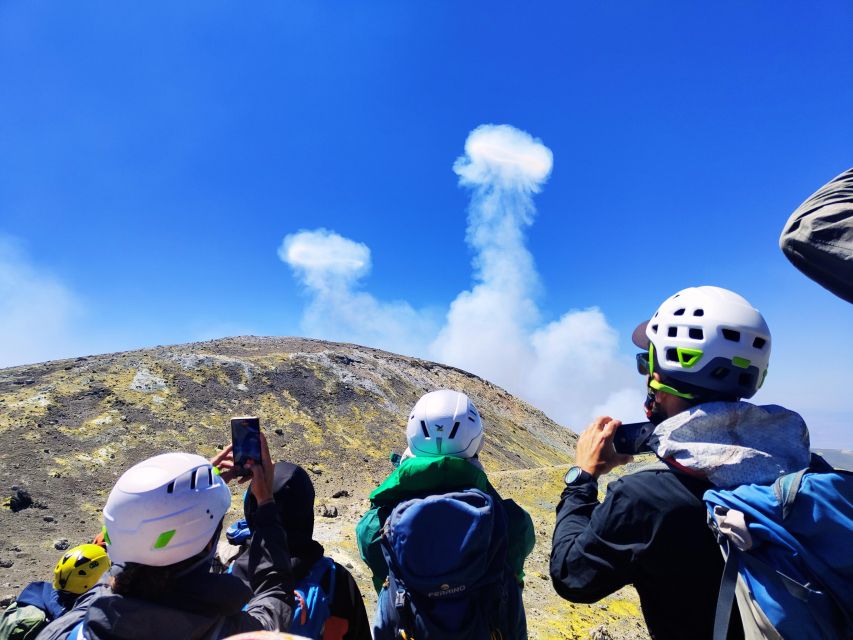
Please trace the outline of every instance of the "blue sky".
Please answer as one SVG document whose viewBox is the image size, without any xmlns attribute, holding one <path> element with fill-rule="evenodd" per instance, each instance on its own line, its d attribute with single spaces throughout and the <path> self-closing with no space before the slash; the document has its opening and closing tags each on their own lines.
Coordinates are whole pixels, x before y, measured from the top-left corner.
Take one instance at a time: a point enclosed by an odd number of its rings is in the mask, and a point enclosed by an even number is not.
<svg viewBox="0 0 853 640">
<path fill-rule="evenodd" d="M 853 448 L 851 307 L 808 280 L 788 264 L 776 245 L 782 225 L 800 201 L 853 163 L 853 7 L 848 2 L 680 3 L 339 2 L 255 3 L 249 8 L 225 2 L 51 3 L 0 3 L 0 293 L 0 365 L 247 333 L 371 340 L 380 346 L 463 364 L 527 397 L 575 428 L 595 407 L 628 407 L 626 363 L 632 354 L 629 331 L 673 291 L 696 284 L 715 284 L 739 291 L 765 314 L 775 339 L 770 377 L 755 401 L 783 403 L 805 414 L 817 445 Z M 510 329 L 527 343 L 572 310 L 600 309 L 599 315 L 571 317 L 595 326 L 601 349 L 572 369 L 536 360 L 531 384 L 525 373 L 435 347 L 452 302 L 478 282 L 477 248 L 465 239 L 474 188 L 461 186 L 453 168 L 471 132 L 483 124 L 507 124 L 539 140 L 553 155 L 553 168 L 529 196 L 536 212 L 515 257 L 536 263 L 518 299 L 535 306 Z M 320 229 L 369 248 L 369 264 L 349 284 L 351 296 L 383 317 L 408 318 L 386 345 L 386 324 L 364 328 L 356 315 L 340 318 L 279 254 L 284 236 Z M 573 407 L 558 404 L 567 392 Z"/>
</svg>

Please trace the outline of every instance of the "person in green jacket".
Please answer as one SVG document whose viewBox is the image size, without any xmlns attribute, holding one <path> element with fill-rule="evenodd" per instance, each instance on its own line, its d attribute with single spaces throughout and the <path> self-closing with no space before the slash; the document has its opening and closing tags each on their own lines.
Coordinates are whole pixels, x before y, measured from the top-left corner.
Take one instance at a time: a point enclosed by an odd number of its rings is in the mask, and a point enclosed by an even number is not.
<svg viewBox="0 0 853 640">
<path fill-rule="evenodd" d="M 489 482 L 478 457 L 484 436 L 481 418 L 475 406 L 464 393 L 450 390 L 439 390 L 423 395 L 410 412 L 407 428 L 408 447 L 399 465 L 370 495 L 371 508 L 361 519 L 356 528 L 357 539 L 361 557 L 372 571 L 373 584 L 378 594 L 381 590 L 389 573 L 380 544 L 384 522 L 397 504 L 412 498 L 474 488 L 489 494 L 503 505 L 508 521 L 508 561 L 522 587 L 524 576 L 523 566 L 536 541 L 531 516 L 511 499 L 502 499 Z"/>
</svg>

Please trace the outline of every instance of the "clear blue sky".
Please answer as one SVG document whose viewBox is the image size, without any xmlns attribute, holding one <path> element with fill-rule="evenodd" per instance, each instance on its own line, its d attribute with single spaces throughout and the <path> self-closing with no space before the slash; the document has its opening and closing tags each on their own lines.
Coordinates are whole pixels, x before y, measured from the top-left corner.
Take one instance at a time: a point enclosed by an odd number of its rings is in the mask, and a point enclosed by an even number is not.
<svg viewBox="0 0 853 640">
<path fill-rule="evenodd" d="M 23 327 L 29 336 L 2 336 L 2 365 L 244 333 L 285 336 L 305 332 L 306 291 L 276 253 L 285 235 L 323 227 L 371 248 L 372 269 L 359 286 L 380 300 L 400 300 L 442 316 L 458 293 L 471 286 L 472 248 L 464 242 L 469 194 L 451 169 L 470 131 L 482 123 L 509 124 L 538 138 L 553 152 L 553 172 L 535 201 L 538 214 L 526 237 L 542 286 L 537 300 L 544 322 L 571 310 L 598 306 L 618 335 L 623 356 L 631 354 L 630 330 L 672 292 L 697 283 L 732 287 L 763 311 L 775 336 L 774 357 L 767 386 L 755 400 L 785 402 L 809 417 L 816 444 L 853 448 L 852 308 L 808 280 L 788 264 L 776 245 L 781 227 L 798 203 L 853 162 L 853 6 L 849 1 L 752 3 L 394 2 L 282 2 L 0 3 L 0 248 L 6 246 L 0 274 L 11 303 L 0 303 L 0 327 Z M 11 281 L 29 283 L 10 295 Z M 51 297 L 63 300 L 53 315 Z"/>
</svg>

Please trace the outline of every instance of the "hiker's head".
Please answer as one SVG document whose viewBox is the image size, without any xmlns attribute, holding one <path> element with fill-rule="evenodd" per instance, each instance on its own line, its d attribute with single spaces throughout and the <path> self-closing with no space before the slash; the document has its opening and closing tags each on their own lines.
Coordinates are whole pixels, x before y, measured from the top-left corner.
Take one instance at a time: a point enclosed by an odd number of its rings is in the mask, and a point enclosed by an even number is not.
<svg viewBox="0 0 853 640">
<path fill-rule="evenodd" d="M 231 495 L 225 483 L 210 462 L 198 455 L 185 453 L 167 453 L 152 457 L 133 466 L 120 477 L 111 492 L 103 511 L 106 542 L 111 560 L 115 563 L 133 563 L 153 567 L 164 567 L 177 564 L 210 552 L 212 539 L 218 532 L 223 518 L 230 505 Z"/>
<path fill-rule="evenodd" d="M 110 560 L 104 548 L 94 544 L 83 544 L 68 550 L 59 560 L 54 570 L 53 586 L 57 590 L 79 595 L 91 589 L 99 580 L 102 575 L 111 565 Z"/>
<path fill-rule="evenodd" d="M 315 491 L 309 475 L 301 466 L 287 462 L 279 462 L 274 465 L 274 474 L 273 489 L 275 502 L 280 516 L 280 520 L 286 532 L 291 553 L 298 556 L 301 549 L 306 548 L 311 542 L 313 536 Z M 258 503 L 251 491 L 247 491 L 244 498 L 244 516 L 251 530 L 254 516 Z"/>
<path fill-rule="evenodd" d="M 716 400 L 733 400 L 752 397 L 764 381 L 768 368 L 771 344 L 770 333 L 762 314 L 740 295 L 720 287 L 702 286 L 682 290 L 664 301 L 650 320 L 642 323 L 634 330 L 633 342 L 646 351 L 637 356 L 638 370 L 647 377 L 649 388 L 649 405 L 656 404 L 659 411 L 664 405 L 685 406 Z M 684 402 L 659 402 L 661 393 L 674 396 Z"/>
<path fill-rule="evenodd" d="M 433 456 L 448 455 L 463 458 L 473 458 L 479 453 L 483 445 L 483 429 L 479 412 L 466 394 L 451 390 L 438 390 L 426 394 L 420 398 L 411 410 L 407 426 L 407 438 L 410 451 L 415 456 Z"/>
</svg>

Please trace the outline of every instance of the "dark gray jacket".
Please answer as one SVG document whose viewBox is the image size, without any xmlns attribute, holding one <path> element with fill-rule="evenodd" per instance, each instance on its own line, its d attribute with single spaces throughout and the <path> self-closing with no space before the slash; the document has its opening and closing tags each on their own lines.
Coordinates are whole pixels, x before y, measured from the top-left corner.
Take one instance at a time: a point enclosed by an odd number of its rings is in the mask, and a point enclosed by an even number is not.
<svg viewBox="0 0 853 640">
<path fill-rule="evenodd" d="M 251 589 L 235 576 L 211 574 L 207 565 L 174 580 L 156 601 L 115 595 L 106 583 L 101 583 L 79 599 L 72 610 L 43 629 L 36 640 L 65 640 L 80 622 L 84 622 L 83 631 L 87 640 L 149 640 L 153 638 L 165 640 L 206 639 L 217 640 L 239 632 L 262 630 L 287 630 L 292 616 L 292 594 L 294 585 L 286 536 L 279 521 L 275 505 L 271 503 L 258 508 L 255 521 L 256 531 L 247 555 L 251 573 Z"/>
</svg>

